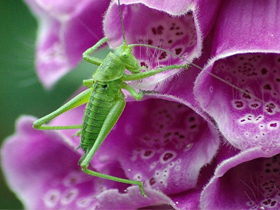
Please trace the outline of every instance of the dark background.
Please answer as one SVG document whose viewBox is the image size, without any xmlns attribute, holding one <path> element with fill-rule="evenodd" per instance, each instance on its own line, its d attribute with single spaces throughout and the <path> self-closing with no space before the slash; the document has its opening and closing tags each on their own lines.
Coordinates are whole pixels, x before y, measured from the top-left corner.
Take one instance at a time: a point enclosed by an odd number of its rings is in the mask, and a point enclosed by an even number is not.
<svg viewBox="0 0 280 210">
<path fill-rule="evenodd" d="M 81 85 L 83 79 L 90 78 L 93 72 L 94 66 L 85 62 L 81 62 L 79 66 L 59 81 L 55 87 L 51 90 L 45 90 L 38 80 L 34 67 L 34 56 L 36 36 L 37 22 L 23 1 L 19 0 L 0 0 L 0 98 L 0 145 L 9 136 L 14 133 L 16 119 L 20 116 L 26 114 L 38 117 L 42 117 L 62 105 Z M 0 176 L 0 209 L 22 209 L 23 207 L 14 194 L 9 189 L 5 182 L 2 170 Z M 104 50 L 99 57 L 104 57 Z"/>
</svg>

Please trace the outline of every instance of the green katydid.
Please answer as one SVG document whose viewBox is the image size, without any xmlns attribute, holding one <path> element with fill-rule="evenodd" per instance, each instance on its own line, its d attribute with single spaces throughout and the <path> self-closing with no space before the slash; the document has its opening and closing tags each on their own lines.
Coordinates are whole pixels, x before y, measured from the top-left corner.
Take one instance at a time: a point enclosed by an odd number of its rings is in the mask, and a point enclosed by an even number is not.
<svg viewBox="0 0 280 210">
<path fill-rule="evenodd" d="M 173 65 L 167 66 L 153 70 L 149 70 L 141 66 L 132 53 L 133 46 L 143 46 L 167 51 L 153 46 L 142 44 L 126 45 L 123 23 L 121 18 L 121 23 L 123 35 L 123 44 L 108 54 L 104 60 L 99 59 L 91 56 L 91 54 L 108 41 L 106 37 L 103 38 L 90 48 L 83 53 L 83 57 L 86 61 L 99 66 L 93 75 L 92 79 L 84 80 L 83 83 L 88 89 L 82 92 L 65 104 L 53 112 L 37 120 L 33 124 L 33 128 L 41 130 L 81 129 L 76 133 L 81 137 L 80 146 L 85 153 L 80 159 L 79 164 L 84 172 L 90 175 L 110 180 L 139 186 L 141 194 L 145 196 L 144 188 L 142 182 L 120 178 L 96 172 L 88 169 L 89 164 L 97 150 L 115 125 L 123 111 L 126 103 L 124 93 L 120 90 L 125 89 L 137 100 L 142 100 L 144 93 L 142 90 L 138 92 L 124 81 L 140 80 L 154 75 L 167 70 L 187 68 L 189 65 Z M 82 125 L 62 126 L 56 126 L 42 125 L 69 110 L 77 107 L 87 103 L 85 111 Z M 125 69 L 129 70 L 130 74 L 125 74 Z M 120 17 L 121 13 L 120 4 L 118 0 Z M 142 72 L 143 68 L 147 71 Z"/>
</svg>

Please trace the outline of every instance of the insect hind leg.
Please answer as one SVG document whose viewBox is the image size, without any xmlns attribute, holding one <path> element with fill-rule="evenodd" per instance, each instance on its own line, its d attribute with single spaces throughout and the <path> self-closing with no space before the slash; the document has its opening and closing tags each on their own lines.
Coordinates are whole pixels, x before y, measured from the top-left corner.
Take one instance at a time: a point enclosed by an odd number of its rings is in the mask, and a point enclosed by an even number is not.
<svg viewBox="0 0 280 210">
<path fill-rule="evenodd" d="M 140 191 L 143 196 L 147 196 L 146 195 L 144 191 L 143 183 L 140 181 L 131 180 L 127 179 L 120 178 L 104 174 L 88 169 L 90 162 L 94 156 L 96 152 L 102 143 L 108 135 L 118 120 L 125 107 L 125 100 L 123 99 L 118 99 L 120 100 L 116 100 L 109 113 L 108 113 L 106 118 L 96 139 L 94 143 L 91 147 L 85 149 L 85 153 L 81 158 L 79 162 L 79 164 L 81 167 L 82 171 L 92 176 L 95 176 L 100 178 L 107 179 L 113 181 L 139 186 Z"/>
</svg>

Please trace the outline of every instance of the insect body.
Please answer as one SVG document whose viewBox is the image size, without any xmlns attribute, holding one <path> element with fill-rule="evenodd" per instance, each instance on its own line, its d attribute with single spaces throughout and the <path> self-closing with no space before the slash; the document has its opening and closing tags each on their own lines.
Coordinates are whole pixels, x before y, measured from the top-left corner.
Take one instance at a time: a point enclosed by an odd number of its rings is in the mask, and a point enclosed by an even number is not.
<svg viewBox="0 0 280 210">
<path fill-rule="evenodd" d="M 84 80 L 84 85 L 89 88 L 82 92 L 71 100 L 53 112 L 46 116 L 35 121 L 32 126 L 36 129 L 45 130 L 74 129 L 80 129 L 77 134 L 81 139 L 80 146 L 85 153 L 80 159 L 79 164 L 84 172 L 93 176 L 129 184 L 138 185 L 142 195 L 145 195 L 143 183 L 139 181 L 124 179 L 99 173 L 88 169 L 89 164 L 97 150 L 110 132 L 118 120 L 125 107 L 125 97 L 122 91 L 123 88 L 128 91 L 136 100 L 141 100 L 145 92 L 141 91 L 137 92 L 135 89 L 128 85 L 125 81 L 140 80 L 167 70 L 186 68 L 188 65 L 172 65 L 144 72 L 140 71 L 146 67 L 141 67 L 138 61 L 132 53 L 132 48 L 140 45 L 126 45 L 125 38 L 122 45 L 117 48 L 114 52 L 110 52 L 104 60 L 99 59 L 91 56 L 94 51 L 107 42 L 107 38 L 105 37 L 98 42 L 92 47 L 85 51 L 83 55 L 84 59 L 89 62 L 99 66 L 93 75 L 93 78 L 88 80 Z M 82 125 L 62 126 L 55 126 L 43 125 L 59 115 L 69 110 L 84 104 L 87 103 Z M 127 69 L 131 74 L 126 74 L 125 69 Z M 151 47 L 153 46 L 141 45 L 144 46 Z"/>
</svg>

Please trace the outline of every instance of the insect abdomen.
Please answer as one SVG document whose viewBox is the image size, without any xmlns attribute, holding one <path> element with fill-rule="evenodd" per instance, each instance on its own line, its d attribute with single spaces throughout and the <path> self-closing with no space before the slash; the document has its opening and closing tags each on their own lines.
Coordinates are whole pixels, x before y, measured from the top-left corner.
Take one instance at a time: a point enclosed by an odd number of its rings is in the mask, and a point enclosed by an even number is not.
<svg viewBox="0 0 280 210">
<path fill-rule="evenodd" d="M 81 138 L 80 147 L 86 152 L 90 149 L 96 140 L 97 137 L 105 120 L 113 105 L 114 99 L 110 93 L 109 95 L 105 89 L 104 90 L 104 85 L 96 84 L 95 83 L 95 88 L 94 88 L 90 98 L 86 106 L 82 129 L 81 134 Z"/>
</svg>

